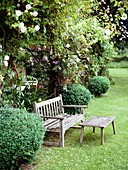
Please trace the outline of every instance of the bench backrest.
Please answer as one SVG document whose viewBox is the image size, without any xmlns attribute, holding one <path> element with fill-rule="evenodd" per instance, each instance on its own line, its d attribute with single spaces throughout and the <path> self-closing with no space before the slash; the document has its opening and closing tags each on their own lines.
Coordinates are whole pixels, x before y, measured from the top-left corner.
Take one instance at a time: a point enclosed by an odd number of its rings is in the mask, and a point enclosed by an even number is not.
<svg viewBox="0 0 128 170">
<path fill-rule="evenodd" d="M 62 106 L 63 104 L 62 97 L 60 94 L 59 96 L 48 100 L 37 103 L 35 101 L 34 106 L 34 111 L 37 113 L 42 117 L 47 116 L 55 116 L 60 114 L 64 114 L 64 110 Z"/>
</svg>

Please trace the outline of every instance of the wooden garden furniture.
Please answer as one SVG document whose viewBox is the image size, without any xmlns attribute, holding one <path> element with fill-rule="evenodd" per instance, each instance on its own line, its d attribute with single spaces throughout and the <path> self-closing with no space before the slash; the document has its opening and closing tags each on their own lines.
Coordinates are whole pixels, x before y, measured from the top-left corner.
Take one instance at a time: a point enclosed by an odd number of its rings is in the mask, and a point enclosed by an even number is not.
<svg viewBox="0 0 128 170">
<path fill-rule="evenodd" d="M 84 128 L 85 126 L 92 127 L 93 127 L 93 133 L 95 132 L 95 128 L 100 128 L 101 130 L 101 145 L 105 144 L 104 143 L 104 128 L 110 124 L 111 122 L 112 124 L 114 134 L 116 134 L 116 131 L 114 123 L 115 117 L 99 116 L 94 116 L 89 119 L 85 121 L 80 124 L 81 128 L 80 141 L 81 145 L 83 141 L 83 136 Z"/>
<path fill-rule="evenodd" d="M 46 132 L 59 132 L 60 139 L 59 142 L 55 142 L 45 141 L 44 143 L 45 145 L 56 146 L 60 146 L 64 147 L 64 135 L 66 131 L 67 130 L 71 127 L 72 127 L 79 122 L 84 120 L 84 109 L 88 106 L 84 105 L 63 105 L 62 96 L 63 95 L 59 95 L 59 96 L 39 103 L 34 102 L 34 109 L 35 113 L 36 113 L 43 118 L 44 122 L 44 127 L 45 125 Z M 81 113 L 79 114 L 72 115 L 64 113 L 64 108 L 68 107 L 67 108 L 71 107 L 75 108 L 79 108 L 81 109 Z M 78 126 L 77 127 L 78 129 Z M 80 126 L 79 127 L 80 129 Z"/>
</svg>

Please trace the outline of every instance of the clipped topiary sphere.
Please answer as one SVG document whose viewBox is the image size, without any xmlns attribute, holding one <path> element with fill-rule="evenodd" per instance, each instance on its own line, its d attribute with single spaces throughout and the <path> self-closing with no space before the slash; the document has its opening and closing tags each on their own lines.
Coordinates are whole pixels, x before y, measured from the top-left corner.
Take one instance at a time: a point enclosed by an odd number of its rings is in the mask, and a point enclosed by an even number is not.
<svg viewBox="0 0 128 170">
<path fill-rule="evenodd" d="M 7 169 L 9 170 L 14 169 L 18 169 L 21 165 L 30 161 L 34 158 L 36 151 L 40 149 L 42 145 L 45 132 L 43 122 L 39 116 L 33 113 L 29 113 L 24 110 L 9 108 L 0 108 L 0 169 L 3 170 Z"/>
<path fill-rule="evenodd" d="M 95 76 L 89 80 L 88 87 L 89 91 L 97 97 L 98 97 L 102 96 L 100 95 L 106 93 L 110 86 L 110 82 L 108 78 L 103 76 Z"/>
<path fill-rule="evenodd" d="M 63 103 L 66 105 L 88 105 L 89 102 L 91 98 L 91 92 L 90 94 L 89 90 L 87 90 L 85 86 L 78 84 L 70 84 L 66 86 L 68 87 L 67 88 L 62 90 L 61 92 L 63 99 Z M 80 109 L 78 108 L 65 108 L 65 112 L 71 114 L 80 113 Z"/>
</svg>

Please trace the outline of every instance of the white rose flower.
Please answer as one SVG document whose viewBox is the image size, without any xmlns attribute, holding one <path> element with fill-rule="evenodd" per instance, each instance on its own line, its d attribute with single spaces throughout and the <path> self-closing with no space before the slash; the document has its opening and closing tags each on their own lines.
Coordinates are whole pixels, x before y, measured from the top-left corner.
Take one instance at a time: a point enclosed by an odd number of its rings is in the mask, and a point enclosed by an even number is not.
<svg viewBox="0 0 128 170">
<path fill-rule="evenodd" d="M 35 17 L 39 14 L 37 13 L 39 12 L 35 11 L 31 14 Z"/>
<path fill-rule="evenodd" d="M 36 32 L 37 30 L 38 32 L 40 28 L 37 24 L 35 27 Z"/>
<path fill-rule="evenodd" d="M 23 13 L 19 10 L 16 10 L 16 14 L 17 16 L 21 16 L 22 14 Z"/>
<path fill-rule="evenodd" d="M 20 7 L 20 4 L 18 2 L 17 7 Z"/>
<path fill-rule="evenodd" d="M 27 4 L 26 7 L 27 11 L 28 10 L 32 8 L 30 4 Z"/>
<path fill-rule="evenodd" d="M 24 27 L 24 23 L 22 21 L 20 24 L 20 28 Z"/>
<path fill-rule="evenodd" d="M 66 24 L 66 29 L 68 30 L 69 29 L 68 26 L 68 22 L 66 22 L 65 26 Z"/>
<path fill-rule="evenodd" d="M 5 67 L 8 67 L 8 61 L 5 60 L 4 63 Z"/>
<path fill-rule="evenodd" d="M 23 12 L 27 13 L 29 11 L 27 9 Z"/>
<path fill-rule="evenodd" d="M 111 32 L 110 29 L 106 29 L 105 32 L 106 35 L 110 35 Z"/>
<path fill-rule="evenodd" d="M 96 43 L 98 41 L 94 40 L 93 39 L 93 43 Z"/>
<path fill-rule="evenodd" d="M 70 46 L 70 44 L 68 44 L 67 43 L 66 48 L 69 48 Z"/>
<path fill-rule="evenodd" d="M 9 56 L 7 55 L 5 55 L 4 58 L 4 60 L 9 60 Z"/>
<path fill-rule="evenodd" d="M 77 57 L 76 62 L 80 62 L 80 59 L 78 58 Z"/>
<path fill-rule="evenodd" d="M 88 68 L 88 65 L 85 64 L 84 67 L 87 68 Z"/>
<path fill-rule="evenodd" d="M 20 29 L 22 33 L 26 32 L 27 28 L 24 26 L 25 27 L 21 27 L 21 29 Z"/>
<path fill-rule="evenodd" d="M 127 18 L 127 14 L 124 13 L 121 18 L 122 20 L 126 20 Z"/>
</svg>

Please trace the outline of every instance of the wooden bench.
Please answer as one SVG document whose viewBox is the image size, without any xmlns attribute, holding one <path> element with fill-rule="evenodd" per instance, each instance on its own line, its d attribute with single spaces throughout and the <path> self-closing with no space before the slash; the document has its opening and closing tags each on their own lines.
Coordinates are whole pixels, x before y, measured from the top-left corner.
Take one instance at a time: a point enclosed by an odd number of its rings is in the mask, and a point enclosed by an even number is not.
<svg viewBox="0 0 128 170">
<path fill-rule="evenodd" d="M 59 96 L 39 103 L 34 102 L 34 109 L 35 113 L 39 113 L 37 114 L 42 117 L 44 121 L 44 125 L 46 130 L 46 132 L 59 132 L 60 139 L 59 142 L 55 142 L 45 141 L 44 142 L 45 145 L 56 146 L 60 146 L 64 147 L 64 135 L 66 131 L 67 130 L 71 127 L 72 127 L 79 122 L 84 120 L 84 109 L 88 106 L 84 105 L 63 105 L 62 97 L 60 94 Z M 64 108 L 66 107 L 70 107 L 79 108 L 81 109 L 81 113 L 79 114 L 71 115 L 64 113 Z M 79 126 L 76 127 L 79 128 Z"/>
<path fill-rule="evenodd" d="M 109 116 L 94 116 L 89 119 L 85 121 L 80 124 L 81 128 L 80 142 L 82 145 L 83 137 L 84 128 L 85 126 L 92 127 L 93 127 L 93 133 L 95 132 L 95 128 L 100 128 L 101 130 L 101 145 L 105 144 L 104 143 L 104 128 L 107 127 L 111 122 L 112 124 L 112 126 L 114 134 L 116 134 L 115 124 L 114 123 L 115 117 Z"/>
</svg>

